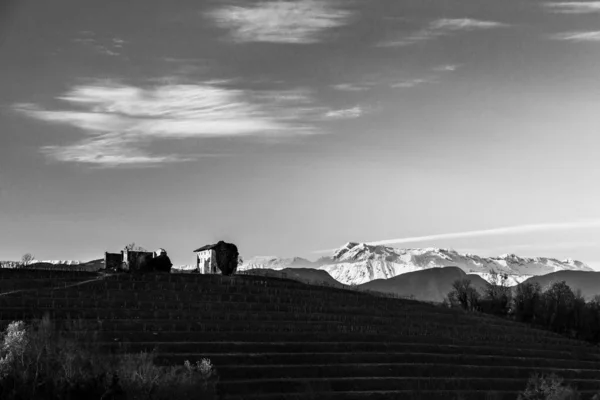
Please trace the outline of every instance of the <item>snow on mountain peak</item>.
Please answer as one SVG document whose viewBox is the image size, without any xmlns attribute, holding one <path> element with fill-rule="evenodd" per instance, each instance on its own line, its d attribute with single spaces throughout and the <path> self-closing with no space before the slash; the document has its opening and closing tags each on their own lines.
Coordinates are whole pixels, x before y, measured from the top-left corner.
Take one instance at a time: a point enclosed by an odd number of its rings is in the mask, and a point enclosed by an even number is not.
<svg viewBox="0 0 600 400">
<path fill-rule="evenodd" d="M 425 248 L 396 248 L 357 242 L 349 242 L 333 252 L 332 256 L 320 259 L 314 262 L 299 258 L 287 259 L 276 258 L 267 260 L 250 259 L 239 269 L 265 268 L 278 269 L 298 267 L 322 269 L 329 273 L 333 278 L 344 284 L 360 284 L 377 279 L 388 279 L 404 273 L 439 267 L 457 267 L 469 274 L 477 274 L 488 280 L 492 270 L 508 275 L 511 282 L 519 282 L 531 276 L 541 275 L 562 270 L 594 271 L 581 261 L 570 260 L 560 261 L 550 258 L 525 258 L 512 254 L 505 254 L 495 257 L 482 257 L 472 254 L 462 254 L 452 249 L 431 247 Z"/>
<path fill-rule="evenodd" d="M 72 260 L 32 260 L 27 262 L 27 264 L 34 264 L 39 263 L 57 265 L 79 265 L 83 263 L 82 261 Z"/>
</svg>

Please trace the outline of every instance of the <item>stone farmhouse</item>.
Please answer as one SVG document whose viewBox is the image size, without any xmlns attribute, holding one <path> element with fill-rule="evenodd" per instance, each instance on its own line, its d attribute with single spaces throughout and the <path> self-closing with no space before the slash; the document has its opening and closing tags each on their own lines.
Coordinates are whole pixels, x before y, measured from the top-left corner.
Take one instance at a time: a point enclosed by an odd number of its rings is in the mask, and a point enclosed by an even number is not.
<svg viewBox="0 0 600 400">
<path fill-rule="evenodd" d="M 237 267 L 238 253 L 237 247 L 233 244 L 222 241 L 217 242 L 219 243 L 206 245 L 194 250 L 196 254 L 196 264 L 198 272 L 202 274 L 220 274 L 229 275 L 235 271 Z"/>
</svg>

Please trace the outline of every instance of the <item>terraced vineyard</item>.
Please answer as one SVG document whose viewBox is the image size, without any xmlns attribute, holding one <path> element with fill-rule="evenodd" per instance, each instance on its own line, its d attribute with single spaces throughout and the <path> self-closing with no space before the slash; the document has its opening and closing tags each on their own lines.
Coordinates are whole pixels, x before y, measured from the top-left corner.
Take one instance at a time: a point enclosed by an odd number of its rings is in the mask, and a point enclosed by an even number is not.
<svg viewBox="0 0 600 400">
<path fill-rule="evenodd" d="M 157 348 L 161 363 L 179 363 L 210 358 L 220 375 L 219 391 L 223 399 L 452 399 L 515 399 L 532 372 L 556 372 L 584 393 L 584 399 L 600 390 L 600 353 L 598 349 L 557 335 L 493 317 L 468 314 L 410 300 L 380 298 L 368 294 L 339 289 L 312 286 L 289 280 L 251 276 L 181 275 L 110 275 L 41 271 L 0 270 L 0 319 L 3 326 L 12 320 L 37 318 L 46 312 L 59 321 L 69 317 L 81 318 L 95 324 L 107 348 L 126 343 L 129 352 Z"/>
</svg>

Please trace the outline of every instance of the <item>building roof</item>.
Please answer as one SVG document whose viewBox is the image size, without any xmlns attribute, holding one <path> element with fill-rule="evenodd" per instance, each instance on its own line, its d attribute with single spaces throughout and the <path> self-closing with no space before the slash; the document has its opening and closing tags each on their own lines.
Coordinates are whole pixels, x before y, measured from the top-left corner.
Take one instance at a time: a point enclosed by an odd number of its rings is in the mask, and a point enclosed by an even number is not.
<svg viewBox="0 0 600 400">
<path fill-rule="evenodd" d="M 214 249 L 217 245 L 218 244 L 211 244 L 200 247 L 192 252 L 200 252 L 202 251 Z"/>
<path fill-rule="evenodd" d="M 211 244 L 203 246 L 193 251 L 194 252 L 199 252 L 207 250 L 211 250 L 219 246 L 223 245 L 232 246 L 236 249 L 235 245 L 227 243 L 223 241 L 219 241 L 219 242 L 215 244 Z"/>
</svg>

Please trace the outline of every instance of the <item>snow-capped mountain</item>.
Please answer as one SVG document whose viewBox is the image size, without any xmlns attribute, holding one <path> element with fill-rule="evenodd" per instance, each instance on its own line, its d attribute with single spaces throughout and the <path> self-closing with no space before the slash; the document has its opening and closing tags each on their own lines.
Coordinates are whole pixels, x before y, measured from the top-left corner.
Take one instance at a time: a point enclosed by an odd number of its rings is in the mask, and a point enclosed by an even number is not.
<svg viewBox="0 0 600 400">
<path fill-rule="evenodd" d="M 280 259 L 275 257 L 260 257 L 248 260 L 241 266 L 239 270 L 262 268 L 268 268 L 276 270 L 287 268 L 300 267 L 321 269 L 329 273 L 335 279 L 344 284 L 361 284 L 377 279 L 388 279 L 405 273 L 438 267 L 458 267 L 468 274 L 476 274 L 489 281 L 491 270 L 508 275 L 509 284 L 513 285 L 521 282 L 530 277 L 564 270 L 593 271 L 590 267 L 581 262 L 569 259 L 562 261 L 551 258 L 522 258 L 510 253 L 496 257 L 481 257 L 471 254 L 462 254 L 450 249 L 431 248 L 401 249 L 389 247 L 368 245 L 363 243 L 350 242 L 335 251 L 331 257 L 319 259 L 315 262 L 297 258 Z"/>
<path fill-rule="evenodd" d="M 35 264 L 40 263 L 56 265 L 79 265 L 85 263 L 85 262 L 73 260 L 32 260 L 25 263 L 28 264 Z"/>
<path fill-rule="evenodd" d="M 319 262 L 312 262 L 306 259 L 298 257 L 288 258 L 280 258 L 273 256 L 261 256 L 257 257 L 254 257 L 248 260 L 245 260 L 238 270 L 261 269 L 271 269 L 278 270 L 286 268 L 317 268 L 320 266 Z"/>
<path fill-rule="evenodd" d="M 87 262 L 71 260 L 31 260 L 26 263 L 26 265 L 39 264 L 65 265 L 77 265 L 86 264 Z M 0 266 L 4 268 L 15 267 L 22 264 L 21 261 L 0 261 Z"/>
</svg>

